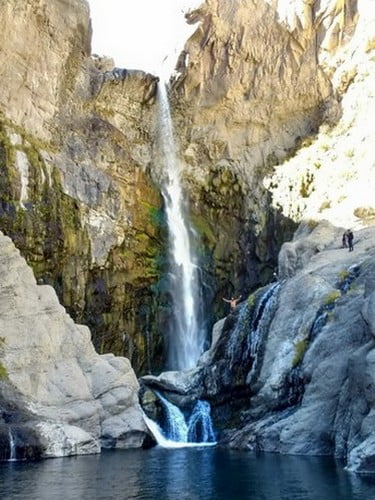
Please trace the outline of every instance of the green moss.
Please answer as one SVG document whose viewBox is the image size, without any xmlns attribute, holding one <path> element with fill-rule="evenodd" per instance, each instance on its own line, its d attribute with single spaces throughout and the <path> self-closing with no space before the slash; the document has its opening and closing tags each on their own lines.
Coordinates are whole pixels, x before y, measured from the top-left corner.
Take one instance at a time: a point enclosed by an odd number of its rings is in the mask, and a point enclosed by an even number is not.
<svg viewBox="0 0 375 500">
<path fill-rule="evenodd" d="M 193 226 L 197 231 L 201 237 L 205 240 L 205 242 L 208 246 L 212 246 L 216 243 L 216 238 L 214 233 L 208 220 L 202 216 L 197 214 L 191 215 L 191 219 Z"/>
<path fill-rule="evenodd" d="M 349 271 L 345 270 L 341 271 L 340 271 L 338 276 L 341 281 L 345 281 L 348 277 L 349 275 Z"/>
<path fill-rule="evenodd" d="M 247 300 L 248 305 L 251 309 L 255 304 L 256 302 L 256 298 L 254 293 L 250 295 L 249 296 Z"/>
<path fill-rule="evenodd" d="M 339 290 L 335 290 L 331 292 L 325 297 L 324 304 L 325 305 L 330 305 L 334 303 L 337 299 L 341 297 L 341 294 Z"/>
<path fill-rule="evenodd" d="M 3 364 L 4 363 L 0 362 L 0 380 L 4 380 L 8 378 L 8 372 L 6 368 Z"/>
<path fill-rule="evenodd" d="M 292 362 L 293 369 L 295 367 L 302 362 L 304 356 L 309 344 L 309 342 L 307 338 L 305 338 L 298 341 L 294 344 L 295 352 Z"/>
</svg>

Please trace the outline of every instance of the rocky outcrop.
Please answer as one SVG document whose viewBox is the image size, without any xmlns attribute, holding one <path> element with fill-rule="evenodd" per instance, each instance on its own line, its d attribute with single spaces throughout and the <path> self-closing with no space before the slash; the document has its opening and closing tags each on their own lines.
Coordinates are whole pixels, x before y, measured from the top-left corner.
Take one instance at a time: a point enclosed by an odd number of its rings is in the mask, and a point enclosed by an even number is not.
<svg viewBox="0 0 375 500">
<path fill-rule="evenodd" d="M 187 43 L 179 61 L 172 91 L 174 118 L 186 167 L 185 173 L 190 192 L 193 222 L 202 234 L 207 255 L 212 256 L 211 269 L 217 280 L 217 298 L 239 288 L 248 291 L 271 280 L 280 243 L 290 239 L 296 222 L 315 216 L 318 208 L 322 210 L 319 219 L 328 218 L 336 225 L 345 224 L 345 217 L 329 218 L 324 208 L 336 209 L 337 203 L 344 197 L 356 213 L 346 220 L 351 225 L 354 216 L 369 220 L 372 212 L 370 199 L 361 207 L 337 178 L 337 168 L 332 169 L 327 158 L 316 159 L 307 146 L 319 130 L 332 130 L 345 112 L 342 106 L 344 93 L 350 92 L 352 77 L 365 78 L 366 63 L 358 65 L 349 54 L 355 53 L 358 61 L 370 61 L 372 15 L 366 2 L 307 1 L 287 2 L 271 2 L 264 0 L 242 0 L 234 5 L 222 0 L 207 0 L 202 6 L 187 16 L 190 23 L 199 23 L 196 31 Z M 370 82 L 365 80 L 361 91 L 363 102 L 369 98 Z M 368 175 L 368 170 L 358 166 L 352 182 Z M 354 170 L 354 160 L 345 172 L 339 174 L 341 178 Z M 330 186 L 337 185 L 337 192 L 327 191 L 327 175 Z M 337 156 L 337 165 L 343 162 L 333 147 L 332 156 Z M 298 151 L 289 168 L 287 160 Z M 321 189 L 317 195 L 316 181 L 319 177 Z M 356 114 L 355 107 L 351 107 L 350 115 Z M 314 214 L 308 209 L 314 202 Z M 223 233 L 229 236 L 224 243 Z M 275 165 L 277 174 L 271 175 Z"/>
<path fill-rule="evenodd" d="M 373 420 L 375 387 L 373 378 L 375 349 L 373 334 L 374 322 L 374 254 L 372 242 L 375 233 L 372 227 L 355 232 L 355 245 L 352 253 L 340 245 L 343 228 L 336 228 L 326 222 L 313 227 L 301 226 L 293 242 L 285 244 L 280 253 L 283 269 L 288 271 L 279 280 L 258 291 L 241 304 L 227 318 L 215 343 L 202 359 L 196 370 L 184 373 L 166 373 L 157 378 L 146 377 L 142 380 L 147 386 L 161 391 L 173 402 L 183 407 L 198 399 L 205 399 L 211 402 L 214 421 L 220 432 L 220 442 L 238 448 L 291 454 L 328 455 L 344 458 L 349 469 L 359 472 L 374 472 Z"/>
<path fill-rule="evenodd" d="M 4 26 L 0 51 L 3 84 L 0 93 L 0 159 L 1 163 L 0 202 L 0 228 L 11 237 L 34 270 L 37 279 L 53 286 L 62 302 L 74 319 L 91 327 L 96 348 L 101 352 L 112 352 L 128 355 L 138 371 L 146 372 L 161 363 L 161 339 L 158 333 L 154 290 L 160 277 L 165 241 L 160 214 L 161 200 L 158 189 L 148 173 L 152 160 L 152 135 L 154 127 L 154 109 L 152 105 L 158 79 L 140 71 L 127 71 L 114 68 L 110 60 L 90 56 L 90 22 L 88 4 L 83 0 L 53 2 L 31 0 L 24 2 L 4 2 L 0 8 L 0 17 Z"/>
<path fill-rule="evenodd" d="M 374 96 L 373 92 L 375 75 L 374 56 L 374 36 L 375 16 L 369 2 L 361 0 L 357 2 L 341 2 L 344 6 L 343 10 L 332 26 L 338 28 L 339 23 L 350 22 L 341 37 L 346 42 L 328 50 L 323 39 L 319 56 L 319 61 L 331 80 L 334 92 L 340 105 L 327 108 L 327 119 L 322 123 L 317 132 L 301 143 L 301 148 L 291 158 L 275 168 L 275 172 L 265 180 L 265 185 L 272 193 L 273 205 L 280 207 L 284 215 L 297 221 L 305 219 L 329 220 L 332 224 L 358 228 L 374 224 L 374 212 L 373 191 L 374 167 L 371 152 L 375 139 L 373 130 L 368 125 L 368 118 L 374 111 Z"/>
<path fill-rule="evenodd" d="M 21 448 L 37 448 L 36 456 L 63 456 L 79 454 L 98 453 L 102 447 L 140 447 L 147 435 L 138 401 L 138 382 L 128 360 L 111 354 L 99 355 L 94 350 L 87 327 L 75 324 L 60 304 L 52 287 L 45 285 L 37 285 L 33 274 L 10 240 L 0 233 L 0 264 L 2 280 L 0 284 L 1 388 L 3 417 L 8 414 L 3 424 L 13 436 L 13 440 L 18 448 L 18 458 L 29 457 Z M 24 434 L 26 444 L 21 447 L 20 442 Z M 33 440 L 30 445 L 30 434 Z"/>
</svg>

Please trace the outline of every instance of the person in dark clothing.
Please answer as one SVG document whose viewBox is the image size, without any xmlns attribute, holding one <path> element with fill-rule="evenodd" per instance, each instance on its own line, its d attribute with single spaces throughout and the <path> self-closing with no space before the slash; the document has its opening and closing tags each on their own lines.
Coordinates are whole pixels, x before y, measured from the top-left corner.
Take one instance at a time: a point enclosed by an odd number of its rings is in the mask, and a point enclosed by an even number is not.
<svg viewBox="0 0 375 500">
<path fill-rule="evenodd" d="M 353 251 L 353 241 L 354 237 L 353 233 L 350 229 L 345 233 L 347 234 L 347 238 L 349 249 L 349 251 Z"/>
<path fill-rule="evenodd" d="M 345 231 L 342 236 L 342 248 L 347 248 L 347 231 Z"/>
</svg>

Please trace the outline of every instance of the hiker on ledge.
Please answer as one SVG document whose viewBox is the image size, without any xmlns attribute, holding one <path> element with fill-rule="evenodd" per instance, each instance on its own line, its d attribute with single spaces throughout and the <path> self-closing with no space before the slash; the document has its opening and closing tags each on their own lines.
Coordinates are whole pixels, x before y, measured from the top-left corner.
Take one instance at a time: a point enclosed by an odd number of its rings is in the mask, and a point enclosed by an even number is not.
<svg viewBox="0 0 375 500">
<path fill-rule="evenodd" d="M 354 238 L 353 233 L 350 229 L 346 232 L 347 236 L 347 240 L 349 248 L 349 251 L 353 251 L 353 240 Z"/>
<path fill-rule="evenodd" d="M 229 299 L 223 298 L 223 302 L 224 301 L 230 304 L 230 311 L 233 311 L 237 305 L 240 300 L 242 296 L 241 295 L 237 298 L 232 297 Z"/>
</svg>

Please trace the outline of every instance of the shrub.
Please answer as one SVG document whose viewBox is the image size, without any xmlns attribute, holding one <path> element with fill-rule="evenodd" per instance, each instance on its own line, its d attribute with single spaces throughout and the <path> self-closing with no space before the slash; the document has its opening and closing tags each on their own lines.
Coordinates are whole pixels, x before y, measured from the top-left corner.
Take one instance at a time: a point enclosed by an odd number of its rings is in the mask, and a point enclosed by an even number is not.
<svg viewBox="0 0 375 500">
<path fill-rule="evenodd" d="M 345 281 L 348 277 L 349 275 L 349 271 L 347 270 L 343 270 L 342 272 L 341 270 L 339 274 L 339 278 L 341 281 Z"/>
<path fill-rule="evenodd" d="M 250 309 L 251 308 L 255 305 L 256 300 L 254 292 L 253 294 L 249 295 L 248 300 L 247 298 L 247 302 Z"/>
<path fill-rule="evenodd" d="M 3 380 L 8 378 L 8 373 L 6 368 L 0 361 L 0 380 Z"/>
<path fill-rule="evenodd" d="M 296 342 L 294 346 L 295 350 L 295 351 L 294 357 L 292 361 L 292 365 L 293 369 L 295 367 L 302 362 L 305 353 L 308 347 L 309 343 L 308 339 L 304 338 Z"/>
<path fill-rule="evenodd" d="M 340 291 L 338 290 L 334 290 L 326 296 L 324 303 L 326 306 L 333 304 L 341 295 Z"/>
</svg>

